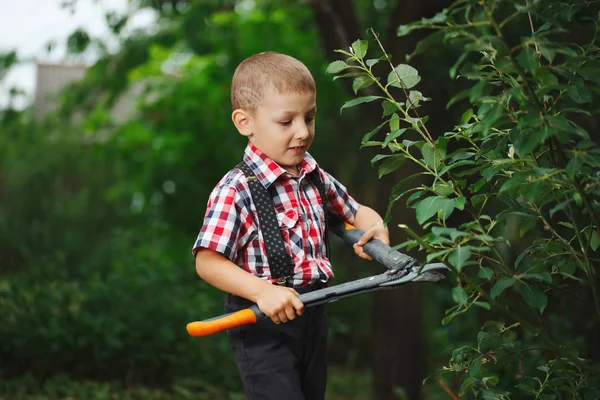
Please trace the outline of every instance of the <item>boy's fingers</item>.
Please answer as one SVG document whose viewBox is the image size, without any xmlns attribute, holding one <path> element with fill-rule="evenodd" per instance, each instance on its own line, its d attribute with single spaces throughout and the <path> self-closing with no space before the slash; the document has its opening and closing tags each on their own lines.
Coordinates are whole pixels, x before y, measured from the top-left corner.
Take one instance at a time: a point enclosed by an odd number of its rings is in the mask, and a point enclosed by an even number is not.
<svg viewBox="0 0 600 400">
<path fill-rule="evenodd" d="M 373 238 L 374 232 L 371 230 L 367 230 L 356 243 L 357 245 L 361 246 L 365 244 L 370 240 Z"/>
<path fill-rule="evenodd" d="M 292 305 L 295 311 L 298 315 L 302 315 L 302 314 L 304 310 L 304 305 L 301 300 L 300 301 L 297 297 L 293 299 L 292 300 Z"/>
<path fill-rule="evenodd" d="M 278 316 L 280 321 L 284 323 L 288 321 L 288 318 L 285 310 L 280 312 L 279 312 Z"/>
<path fill-rule="evenodd" d="M 286 315 L 286 316 L 289 321 L 294 320 L 296 313 L 295 309 L 292 307 L 286 307 L 285 311 Z"/>
<path fill-rule="evenodd" d="M 364 252 L 363 247 L 358 245 L 359 244 L 356 244 L 353 246 L 356 254 L 360 257 L 367 260 L 372 260 L 372 258 Z"/>
</svg>

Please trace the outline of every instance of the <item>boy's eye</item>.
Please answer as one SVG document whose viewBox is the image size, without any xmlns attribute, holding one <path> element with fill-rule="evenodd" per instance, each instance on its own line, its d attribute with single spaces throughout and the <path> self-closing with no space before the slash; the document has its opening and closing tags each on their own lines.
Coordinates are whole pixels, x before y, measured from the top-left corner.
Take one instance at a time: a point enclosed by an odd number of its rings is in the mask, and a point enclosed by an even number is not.
<svg viewBox="0 0 600 400">
<path fill-rule="evenodd" d="M 293 121 L 281 121 L 280 124 L 284 126 L 288 126 L 292 124 L 290 123 Z"/>
<path fill-rule="evenodd" d="M 312 123 L 314 121 L 315 117 L 313 115 L 312 117 L 308 117 L 304 120 L 308 123 Z"/>
</svg>

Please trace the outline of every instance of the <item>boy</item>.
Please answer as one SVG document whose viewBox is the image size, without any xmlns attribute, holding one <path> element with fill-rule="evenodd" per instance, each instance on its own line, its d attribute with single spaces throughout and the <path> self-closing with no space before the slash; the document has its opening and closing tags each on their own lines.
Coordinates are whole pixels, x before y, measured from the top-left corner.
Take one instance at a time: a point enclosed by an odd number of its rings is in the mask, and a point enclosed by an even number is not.
<svg viewBox="0 0 600 400">
<path fill-rule="evenodd" d="M 364 230 L 365 234 L 354 247 L 356 254 L 365 259 L 371 259 L 363 251 L 363 245 L 373 237 L 389 245 L 389 235 L 381 217 L 373 210 L 357 203 L 337 180 L 319 168 L 308 152 L 315 135 L 316 91 L 314 79 L 304 64 L 289 56 L 272 52 L 265 52 L 249 57 L 238 66 L 233 77 L 231 92 L 233 125 L 249 142 L 244 154 L 243 162 L 226 174 L 211 193 L 203 225 L 193 248 L 198 275 L 210 284 L 228 293 L 224 311 L 231 312 L 246 308 L 254 303 L 271 319 L 229 330 L 228 335 L 248 400 L 322 400 L 325 396 L 328 323 L 324 305 L 305 309 L 297 295 L 321 288 L 334 277 L 326 252 L 324 203 L 331 213 Z"/>
</svg>

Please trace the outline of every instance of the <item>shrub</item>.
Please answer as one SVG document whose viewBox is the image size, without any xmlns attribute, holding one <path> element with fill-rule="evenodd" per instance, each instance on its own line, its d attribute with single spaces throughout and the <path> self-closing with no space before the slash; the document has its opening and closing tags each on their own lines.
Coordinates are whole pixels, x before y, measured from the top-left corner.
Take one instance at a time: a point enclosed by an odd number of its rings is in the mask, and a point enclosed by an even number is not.
<svg viewBox="0 0 600 400">
<path fill-rule="evenodd" d="M 425 251 L 427 261 L 441 261 L 450 266 L 459 284 L 450 290 L 453 303 L 441 322 L 449 331 L 460 317 L 478 314 L 477 331 L 467 331 L 464 345 L 456 342 L 448 365 L 442 369 L 460 382 L 459 396 L 473 395 L 479 398 L 598 398 L 600 385 L 597 369 L 597 334 L 600 323 L 596 251 L 600 245 L 600 151 L 592 133 L 596 122 L 600 77 L 597 41 L 600 25 L 595 2 L 460 0 L 432 18 L 398 27 L 399 36 L 424 27 L 437 31 L 420 43 L 415 53 L 434 48 L 440 42 L 461 52 L 450 72 L 450 77 L 465 80 L 471 85 L 451 99 L 447 107 L 468 104 L 454 130 L 436 136 L 427 129 L 428 116 L 418 113 L 423 102 L 431 100 L 415 88 L 421 79 L 416 69 L 405 63 L 394 66 L 381 45 L 383 55 L 367 58 L 368 40 L 357 40 L 349 50 L 338 50 L 345 58 L 331 63 L 327 71 L 352 80 L 355 92 L 374 85 L 382 95 L 361 96 L 344 104 L 342 109 L 369 102 L 382 102 L 384 122 L 363 137 L 362 147 L 376 147 L 383 151 L 372 159 L 382 177 L 409 161 L 417 164 L 422 172 L 401 179 L 390 195 L 390 206 L 404 198 L 425 233 L 420 235 L 402 224 L 411 239 L 396 247 Z M 389 62 L 389 74 L 383 80 L 374 74 L 374 65 Z"/>
</svg>

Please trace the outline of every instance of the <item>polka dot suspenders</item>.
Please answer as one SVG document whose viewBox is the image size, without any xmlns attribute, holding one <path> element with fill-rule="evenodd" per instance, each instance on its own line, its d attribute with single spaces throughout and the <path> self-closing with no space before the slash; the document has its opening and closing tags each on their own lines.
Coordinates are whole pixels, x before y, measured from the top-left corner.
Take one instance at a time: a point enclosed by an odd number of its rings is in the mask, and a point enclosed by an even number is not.
<svg viewBox="0 0 600 400">
<path fill-rule="evenodd" d="M 285 251 L 285 245 L 277 220 L 271 192 L 263 186 L 246 163 L 242 161 L 236 166 L 244 173 L 247 178 L 251 196 L 256 208 L 258 216 L 260 229 L 262 233 L 266 249 L 267 257 L 272 277 L 278 280 L 277 284 L 285 284 L 286 280 L 293 275 L 294 265 L 291 256 Z M 324 208 L 326 211 L 326 201 L 325 188 L 317 168 L 309 174 L 311 181 L 317 188 L 322 199 Z M 327 218 L 325 218 L 325 239 L 327 247 L 327 254 L 329 254 L 329 246 L 327 226 Z"/>
</svg>

